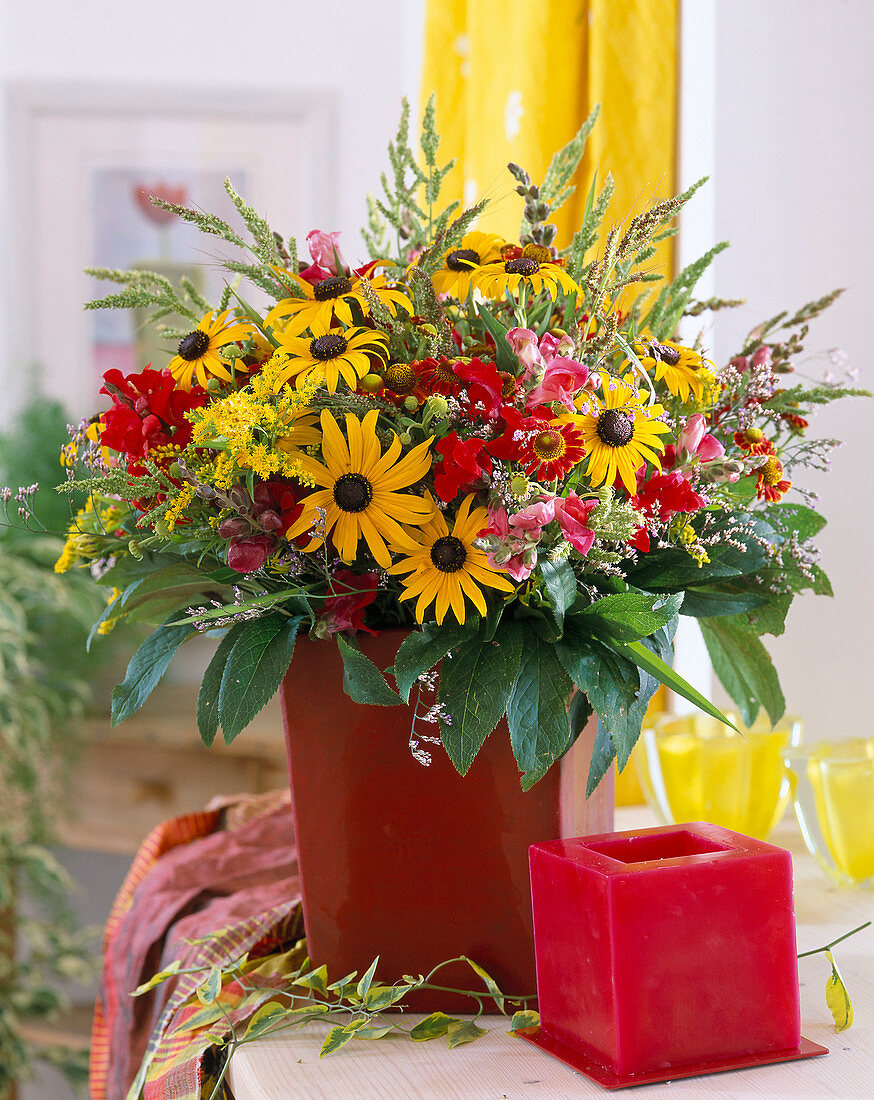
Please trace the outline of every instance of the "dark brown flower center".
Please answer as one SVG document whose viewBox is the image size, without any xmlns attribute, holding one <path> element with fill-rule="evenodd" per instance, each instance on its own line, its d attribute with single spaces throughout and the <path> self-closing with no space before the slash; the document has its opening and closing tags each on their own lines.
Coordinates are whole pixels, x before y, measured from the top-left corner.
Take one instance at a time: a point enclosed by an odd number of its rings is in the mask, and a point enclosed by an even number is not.
<svg viewBox="0 0 874 1100">
<path fill-rule="evenodd" d="M 462 568 L 467 558 L 467 551 L 461 540 L 454 536 L 448 535 L 436 539 L 431 548 L 430 555 L 432 563 L 440 571 L 446 573 L 455 573 Z"/>
<path fill-rule="evenodd" d="M 349 278 L 342 276 L 334 276 L 320 281 L 314 285 L 313 294 L 316 301 L 324 301 L 342 296 L 350 291 L 352 285 Z"/>
<path fill-rule="evenodd" d="M 504 266 L 506 274 L 516 274 L 526 276 L 532 275 L 538 271 L 540 264 L 534 259 L 524 256 L 506 262 Z"/>
<path fill-rule="evenodd" d="M 396 394 L 401 395 L 411 393 L 416 383 L 416 375 L 413 369 L 409 364 L 401 363 L 395 363 L 388 366 L 385 370 L 383 376 L 383 381 L 386 387 Z"/>
<path fill-rule="evenodd" d="M 203 330 L 197 329 L 186 335 L 179 343 L 177 351 L 178 356 L 187 362 L 192 362 L 202 357 L 209 347 L 209 336 Z"/>
<path fill-rule="evenodd" d="M 673 366 L 677 365 L 680 359 L 680 352 L 675 348 L 665 345 L 654 343 L 652 346 L 653 357 L 668 365 Z"/>
<path fill-rule="evenodd" d="M 598 416 L 596 432 L 602 443 L 612 447 L 622 447 L 628 444 L 632 438 L 634 430 L 633 418 L 629 417 L 625 412 L 617 409 L 607 409 Z"/>
<path fill-rule="evenodd" d="M 371 483 L 362 475 L 358 473 L 349 473 L 340 476 L 335 482 L 333 489 L 333 496 L 337 505 L 342 511 L 350 513 L 360 513 L 367 508 L 373 497 L 373 489 Z"/>
<path fill-rule="evenodd" d="M 312 340 L 310 346 L 310 353 L 314 359 L 323 362 L 336 358 L 344 354 L 348 346 L 346 339 L 338 334 L 330 333 Z"/>
<path fill-rule="evenodd" d="M 471 267 L 480 264 L 480 256 L 475 250 L 469 249 L 459 249 L 450 252 L 446 258 L 446 266 L 449 270 L 456 271 L 469 271 Z"/>
</svg>

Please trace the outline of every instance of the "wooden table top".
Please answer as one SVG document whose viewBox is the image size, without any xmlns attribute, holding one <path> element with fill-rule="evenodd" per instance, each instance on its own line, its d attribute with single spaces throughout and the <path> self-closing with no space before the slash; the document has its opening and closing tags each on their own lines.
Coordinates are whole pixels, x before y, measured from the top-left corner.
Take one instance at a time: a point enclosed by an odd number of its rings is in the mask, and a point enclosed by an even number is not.
<svg viewBox="0 0 874 1100">
<path fill-rule="evenodd" d="M 516 1037 L 506 1034 L 509 1019 L 499 1016 L 480 1021 L 490 1034 L 470 1044 L 449 1051 L 443 1038 L 421 1043 L 393 1037 L 375 1042 L 352 1042 L 335 1055 L 319 1060 L 319 1049 L 327 1027 L 316 1024 L 244 1046 L 233 1057 L 228 1077 L 237 1100 L 477 1100 L 545 1100 L 608 1095 L 602 1087 Z M 734 1099 L 764 1097 L 809 1100 L 833 1096 L 846 1100 L 870 1100 L 874 1095 L 874 926 L 838 945 L 834 953 L 855 1007 L 855 1023 L 850 1030 L 837 1034 L 825 999 L 825 984 L 831 970 L 822 954 L 799 960 L 803 1035 L 831 1050 L 827 1056 L 634 1088 L 633 1100 L 688 1100 L 714 1097 Z M 793 852 L 798 952 L 820 947 L 874 916 L 874 893 L 837 887 L 826 878 L 805 849 L 790 811 L 770 840 Z M 634 807 L 617 810 L 616 829 L 644 828 L 655 823 L 648 809 Z"/>
</svg>

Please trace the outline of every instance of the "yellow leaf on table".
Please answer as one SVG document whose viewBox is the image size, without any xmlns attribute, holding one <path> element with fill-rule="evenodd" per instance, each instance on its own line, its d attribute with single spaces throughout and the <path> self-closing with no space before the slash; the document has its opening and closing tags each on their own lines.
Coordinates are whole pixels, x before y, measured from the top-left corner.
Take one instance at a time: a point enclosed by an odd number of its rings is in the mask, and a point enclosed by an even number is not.
<svg viewBox="0 0 874 1100">
<path fill-rule="evenodd" d="M 835 1021 L 835 1026 L 837 1033 L 851 1028 L 854 1018 L 853 1006 L 848 993 L 830 950 L 826 950 L 825 954 L 832 967 L 832 973 L 826 982 L 826 1001 Z"/>
</svg>

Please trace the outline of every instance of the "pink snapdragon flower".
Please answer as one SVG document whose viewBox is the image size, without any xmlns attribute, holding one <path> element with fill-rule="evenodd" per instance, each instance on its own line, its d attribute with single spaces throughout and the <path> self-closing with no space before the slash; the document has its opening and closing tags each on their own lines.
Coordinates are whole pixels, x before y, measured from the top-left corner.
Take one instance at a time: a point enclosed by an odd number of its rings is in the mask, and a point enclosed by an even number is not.
<svg viewBox="0 0 874 1100">
<path fill-rule="evenodd" d="M 687 419 L 678 436 L 677 445 L 678 455 L 682 462 L 684 454 L 690 458 L 695 456 L 702 462 L 712 461 L 723 456 L 725 452 L 724 447 L 714 436 L 706 432 L 706 423 L 704 417 L 701 413 L 697 413 Z"/>
<path fill-rule="evenodd" d="M 554 498 L 554 514 L 564 537 L 580 554 L 586 555 L 595 541 L 595 534 L 588 526 L 588 519 L 592 510 L 599 504 L 597 499 L 584 500 L 571 490 L 565 498 Z"/>
<path fill-rule="evenodd" d="M 559 337 L 547 332 L 539 341 L 531 329 L 513 328 L 507 332 L 507 339 L 525 369 L 521 380 L 529 390 L 526 399 L 526 408 L 530 410 L 541 404 L 558 401 L 569 411 L 574 411 L 573 396 L 586 385 L 589 374 L 588 368 L 565 355 L 573 349 L 573 341 L 567 335 Z"/>
<path fill-rule="evenodd" d="M 313 230 L 307 236 L 307 242 L 313 262 L 330 276 L 345 275 L 346 265 L 339 248 L 339 231 L 328 233 L 318 230 Z"/>
</svg>

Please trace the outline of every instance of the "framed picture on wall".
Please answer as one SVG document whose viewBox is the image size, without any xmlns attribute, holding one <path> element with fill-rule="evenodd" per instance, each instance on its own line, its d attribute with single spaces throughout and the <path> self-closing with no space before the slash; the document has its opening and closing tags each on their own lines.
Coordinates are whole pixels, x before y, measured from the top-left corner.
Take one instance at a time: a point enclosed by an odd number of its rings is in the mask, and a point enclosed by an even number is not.
<svg viewBox="0 0 874 1100">
<path fill-rule="evenodd" d="M 9 287 L 10 343 L 6 356 L 13 373 L 61 400 L 74 416 L 90 408 L 102 373 L 113 366 L 126 371 L 165 365 L 176 349 L 146 329 L 135 311 L 83 311 L 83 304 L 120 288 L 84 274 L 87 267 L 155 270 L 176 282 L 186 275 L 210 301 L 217 300 L 223 288 L 216 257 L 233 257 L 233 247 L 151 204 L 150 195 L 206 210 L 239 227 L 240 220 L 226 192 L 225 178 L 283 234 L 294 235 L 331 221 L 334 214 L 333 178 L 335 119 L 332 98 L 321 92 L 287 93 L 26 82 L 13 85 L 9 103 L 11 161 L 12 257 L 17 277 Z"/>
</svg>

